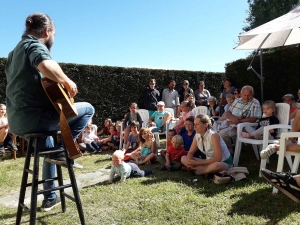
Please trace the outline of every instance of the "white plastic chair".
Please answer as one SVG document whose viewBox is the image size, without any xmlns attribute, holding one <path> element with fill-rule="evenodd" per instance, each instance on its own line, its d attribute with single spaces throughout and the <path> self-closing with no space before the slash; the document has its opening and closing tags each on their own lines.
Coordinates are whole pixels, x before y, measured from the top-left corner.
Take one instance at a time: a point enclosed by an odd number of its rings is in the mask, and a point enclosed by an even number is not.
<svg viewBox="0 0 300 225">
<path fill-rule="evenodd" d="M 168 131 L 169 123 L 167 123 L 166 126 L 166 131 L 159 133 L 161 132 L 154 132 L 156 143 L 159 148 L 160 145 L 160 140 L 159 135 L 166 135 L 166 142 L 168 139 Z M 174 116 L 174 110 L 171 108 L 166 108 L 163 110 L 171 114 L 173 118 Z"/>
<path fill-rule="evenodd" d="M 206 106 L 200 106 L 193 108 L 192 111 L 195 115 L 196 116 L 200 114 L 207 114 L 207 112 L 208 110 Z"/>
<path fill-rule="evenodd" d="M 255 123 L 241 123 L 237 125 L 237 136 L 234 155 L 234 161 L 233 159 L 234 166 L 238 166 L 239 159 L 241 151 L 242 143 L 245 143 L 252 144 L 253 149 L 255 153 L 257 160 L 259 160 L 260 159 L 259 154 L 260 151 L 268 146 L 268 143 L 273 143 L 274 139 L 268 139 L 268 132 L 267 134 L 266 132 L 267 135 L 265 135 L 265 131 L 267 132 L 272 129 L 278 129 L 277 134 L 278 138 L 282 132 L 287 132 L 287 129 L 290 129 L 290 126 L 288 125 L 289 121 L 289 111 L 290 107 L 288 104 L 284 103 L 276 103 L 277 112 L 277 116 L 279 120 L 280 124 L 272 125 L 264 127 L 264 135 L 263 135 L 264 139 L 260 140 L 245 138 L 242 137 L 241 134 L 244 127 L 249 125 L 255 127 L 259 124 Z M 265 161 L 260 164 L 262 165 L 266 163 L 266 161 Z M 258 150 L 257 146 L 258 144 L 259 148 Z"/>
<path fill-rule="evenodd" d="M 135 111 L 139 113 L 141 117 L 143 122 L 142 125 L 144 127 L 146 127 L 148 122 L 149 117 L 149 113 L 148 110 L 144 109 L 138 109 Z M 120 149 L 122 149 L 126 146 L 123 146 L 123 138 L 124 134 L 123 123 L 121 123 L 120 141 L 119 148 Z"/>
<path fill-rule="evenodd" d="M 282 133 L 280 137 L 280 147 L 278 153 L 277 151 L 278 157 L 277 172 L 283 172 L 284 158 L 286 157 L 290 167 L 292 173 L 297 173 L 300 161 L 300 152 L 294 152 L 286 151 L 286 142 L 288 138 L 293 137 L 298 137 L 298 144 L 300 144 L 300 132 L 290 132 L 288 133 Z M 273 187 L 273 192 L 274 194 L 278 192 L 278 189 L 274 188 Z M 291 156 L 295 156 L 294 159 L 293 163 L 291 157 Z"/>
</svg>

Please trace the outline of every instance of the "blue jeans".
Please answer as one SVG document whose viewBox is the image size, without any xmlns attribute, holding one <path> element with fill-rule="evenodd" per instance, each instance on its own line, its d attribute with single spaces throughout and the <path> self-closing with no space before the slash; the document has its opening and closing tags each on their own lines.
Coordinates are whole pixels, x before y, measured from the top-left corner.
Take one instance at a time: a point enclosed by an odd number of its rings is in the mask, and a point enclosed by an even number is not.
<svg viewBox="0 0 300 225">
<path fill-rule="evenodd" d="M 75 140 L 87 124 L 89 120 L 93 117 L 94 113 L 94 109 L 92 105 L 88 103 L 84 102 L 79 102 L 74 104 L 78 112 L 78 116 L 75 117 L 69 120 L 68 122 L 72 135 L 73 139 Z M 45 111 L 42 114 L 38 124 L 32 131 L 32 133 L 37 132 L 53 131 L 60 130 L 60 126 L 59 121 L 60 121 L 60 117 L 53 107 L 53 110 Z M 42 179 L 47 179 L 55 177 L 56 165 L 43 161 Z M 54 142 L 52 137 L 48 137 L 43 139 L 39 139 L 42 141 L 41 146 L 45 148 L 54 148 Z M 50 201 L 56 198 L 56 193 L 54 191 L 50 192 L 44 193 L 44 199 Z M 49 189 L 55 187 L 54 181 L 50 181 L 43 184 L 44 189 Z"/>
</svg>

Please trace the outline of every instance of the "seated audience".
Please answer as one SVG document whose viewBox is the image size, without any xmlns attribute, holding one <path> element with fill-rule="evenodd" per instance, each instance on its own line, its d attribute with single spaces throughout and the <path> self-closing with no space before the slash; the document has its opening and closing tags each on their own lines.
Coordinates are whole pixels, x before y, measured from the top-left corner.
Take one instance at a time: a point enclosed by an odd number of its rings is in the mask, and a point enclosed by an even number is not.
<svg viewBox="0 0 300 225">
<path fill-rule="evenodd" d="M 227 103 L 224 108 L 224 112 L 227 112 L 230 106 L 231 106 L 235 99 L 234 95 L 230 94 L 228 94 L 227 93 L 226 98 Z"/>
<path fill-rule="evenodd" d="M 183 147 L 184 145 L 182 137 L 179 135 L 175 135 L 172 139 L 172 146 L 171 146 L 167 148 L 165 156 L 162 155 L 158 156 L 158 162 L 160 163 L 161 167 L 160 171 L 167 170 L 171 171 L 180 170 L 182 166 L 181 162 L 181 158 L 184 154 L 185 156 L 185 151 Z"/>
<path fill-rule="evenodd" d="M 177 121 L 175 126 L 174 128 L 177 132 L 178 133 L 180 129 L 184 127 L 184 123 L 186 119 L 186 118 L 193 117 L 194 119 L 195 115 L 191 110 L 191 105 L 189 101 L 183 101 L 180 106 L 181 111 L 182 111 L 178 121 Z"/>
<path fill-rule="evenodd" d="M 168 131 L 168 138 L 166 142 L 166 149 L 161 149 L 157 150 L 160 152 L 160 155 L 165 156 L 166 150 L 168 147 L 172 146 L 172 141 L 171 143 L 172 138 L 176 135 L 176 130 L 172 129 L 171 129 L 169 130 Z"/>
<path fill-rule="evenodd" d="M 207 105 L 208 109 L 207 114 L 209 117 L 215 116 L 219 116 L 221 114 L 219 114 L 220 112 L 219 107 L 217 103 L 217 101 L 215 97 L 212 96 L 208 98 L 208 107 Z"/>
<path fill-rule="evenodd" d="M 167 123 L 172 117 L 170 113 L 165 111 L 164 112 L 165 103 L 162 101 L 161 101 L 157 103 L 157 111 L 154 112 L 149 118 L 148 122 L 150 123 L 154 122 L 156 125 L 156 127 L 152 127 L 150 128 L 152 132 L 162 132 L 166 130 L 166 127 L 165 127 Z"/>
<path fill-rule="evenodd" d="M 266 159 L 272 155 L 274 153 L 279 150 L 280 146 L 280 144 L 269 144 L 266 149 L 265 149 L 261 151 L 260 155 L 262 159 Z M 300 152 L 300 146 L 297 142 L 297 138 L 291 137 L 293 138 L 289 138 L 289 140 L 287 143 L 286 150 L 292 152 Z M 292 131 L 290 132 L 300 132 L 300 112 L 299 110 L 296 114 L 292 128 Z"/>
<path fill-rule="evenodd" d="M 208 104 L 207 99 L 211 96 L 210 92 L 206 89 L 204 89 L 205 85 L 204 81 L 200 81 L 199 84 L 199 88 L 194 92 L 195 96 L 195 102 L 196 106 L 207 106 Z"/>
<path fill-rule="evenodd" d="M 137 121 L 139 122 L 139 126 L 142 127 L 142 123 L 143 123 L 142 119 L 139 113 L 135 110 L 139 108 L 138 107 L 136 103 L 131 103 L 129 108 L 130 112 L 127 113 L 124 122 L 123 120 L 124 136 L 124 144 L 127 144 L 127 139 L 130 132 L 130 125 L 132 121 Z"/>
<path fill-rule="evenodd" d="M 123 150 L 125 157 L 124 156 L 124 161 L 128 161 L 132 159 L 129 154 L 128 156 L 127 154 L 132 152 L 138 148 L 139 146 L 139 123 L 136 121 L 134 121 L 130 123 L 131 133 L 129 134 L 127 143 L 124 150 L 123 148 Z"/>
<path fill-rule="evenodd" d="M 157 149 L 156 144 L 153 133 L 151 132 L 149 128 L 141 128 L 139 135 L 140 146 L 137 149 L 130 153 L 126 154 L 126 155 L 131 157 L 135 162 L 135 163 L 139 165 L 146 164 L 150 164 L 157 161 L 156 160 L 157 156 L 156 155 L 156 151 Z"/>
<path fill-rule="evenodd" d="M 219 172 L 225 170 L 232 166 L 233 162 L 232 158 L 223 139 L 212 129 L 211 121 L 208 115 L 200 114 L 195 118 L 194 123 L 196 134 L 193 140 L 191 147 L 186 156 L 182 156 L 181 161 L 187 168 L 194 170 L 196 175 L 200 175 Z M 199 149 L 203 154 L 207 155 L 205 160 L 194 157 L 195 152 Z"/>
<path fill-rule="evenodd" d="M 93 126 L 90 124 L 88 124 L 85 129 L 85 130 L 82 134 L 82 142 L 85 143 L 86 147 L 86 150 L 92 153 L 98 153 L 102 152 L 101 148 L 101 144 L 98 142 L 99 140 L 98 136 L 93 132 Z"/>
<path fill-rule="evenodd" d="M 279 124 L 279 121 L 276 115 L 277 115 L 276 110 L 276 103 L 271 100 L 267 100 L 269 101 L 264 102 L 262 106 L 263 111 L 263 115 L 261 119 L 259 119 L 257 128 L 256 129 L 251 126 L 245 126 L 245 128 L 246 132 L 241 132 L 241 136 L 245 138 L 250 138 L 255 139 L 262 140 L 263 138 L 264 127 L 269 125 L 278 124 Z M 277 133 L 277 129 L 273 129 L 269 130 L 269 135 L 268 139 L 272 139 L 276 138 Z"/>
<path fill-rule="evenodd" d="M 241 90 L 240 88 L 236 88 L 233 94 L 235 99 L 242 97 L 241 96 L 240 94 Z"/>
<path fill-rule="evenodd" d="M 249 122 L 253 123 L 257 121 L 257 120 L 261 118 L 262 112 L 260 104 L 258 100 L 254 98 L 254 89 L 250 86 L 243 86 L 241 93 L 241 98 L 235 100 L 232 105 L 229 109 L 222 117 L 227 121 L 226 128 L 219 131 L 220 136 L 225 142 L 230 153 L 233 153 L 233 149 L 232 144 L 236 142 L 236 138 L 237 132 L 235 128 L 236 125 L 243 122 Z"/>
<path fill-rule="evenodd" d="M 192 144 L 194 137 L 196 133 L 195 129 L 194 128 L 194 118 L 192 117 L 190 117 L 185 120 L 185 131 L 180 133 L 181 137 L 182 136 L 184 143 L 184 148 L 187 154 Z M 199 150 L 195 152 L 193 156 L 197 158 L 200 158 L 201 153 Z"/>
<path fill-rule="evenodd" d="M 289 104 L 290 106 L 290 111 L 289 120 L 293 119 L 295 116 L 298 110 L 299 109 L 295 106 L 293 106 L 293 105 L 295 101 L 294 95 L 290 94 L 286 94 L 281 98 L 283 98 L 283 102 Z"/>
<path fill-rule="evenodd" d="M 112 120 L 110 118 L 106 118 L 104 121 L 104 123 L 102 129 L 96 134 L 101 137 L 106 137 L 110 135 L 109 129 L 110 131 L 110 127 L 112 124 Z"/>
<path fill-rule="evenodd" d="M 6 105 L 2 104 L 0 104 L 0 156 L 3 156 L 5 153 L 5 146 L 8 146 L 12 151 L 16 151 L 18 150 L 16 146 L 13 144 L 12 135 L 9 131 L 9 127 L 6 112 Z"/>
<path fill-rule="evenodd" d="M 107 183 L 113 183 L 113 181 L 115 174 L 120 175 L 120 180 L 116 182 L 119 183 L 125 182 L 126 179 L 130 177 L 142 177 L 147 176 L 152 174 L 154 173 L 150 170 L 140 170 L 138 166 L 136 164 L 132 163 L 127 163 L 123 161 L 124 157 L 124 154 L 122 150 L 116 150 L 112 155 L 112 164 L 111 171 L 109 177 L 109 179 Z"/>
</svg>

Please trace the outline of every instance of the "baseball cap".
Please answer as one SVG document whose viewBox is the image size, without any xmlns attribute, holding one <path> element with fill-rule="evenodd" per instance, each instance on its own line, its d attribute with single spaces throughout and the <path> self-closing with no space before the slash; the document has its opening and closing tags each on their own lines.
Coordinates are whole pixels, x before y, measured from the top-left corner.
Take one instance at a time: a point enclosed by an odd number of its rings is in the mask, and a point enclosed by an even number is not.
<svg viewBox="0 0 300 225">
<path fill-rule="evenodd" d="M 283 98 L 292 98 L 294 100 L 295 99 L 293 94 L 286 94 L 281 98 L 285 99 Z"/>
<path fill-rule="evenodd" d="M 156 104 L 158 105 L 165 106 L 165 103 L 162 101 L 160 101 Z"/>
</svg>

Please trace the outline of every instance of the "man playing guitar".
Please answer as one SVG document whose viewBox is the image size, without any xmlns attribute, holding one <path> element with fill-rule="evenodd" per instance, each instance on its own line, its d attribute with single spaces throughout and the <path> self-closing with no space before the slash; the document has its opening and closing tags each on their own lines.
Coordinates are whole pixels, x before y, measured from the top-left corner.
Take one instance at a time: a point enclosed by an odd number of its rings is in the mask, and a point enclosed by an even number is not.
<svg viewBox="0 0 300 225">
<path fill-rule="evenodd" d="M 41 83 L 41 78 L 45 77 L 54 82 L 61 83 L 71 98 L 75 96 L 78 92 L 76 84 L 64 73 L 58 63 L 53 60 L 50 55 L 50 50 L 54 42 L 55 28 L 54 23 L 48 15 L 41 13 L 35 13 L 28 16 L 26 20 L 26 29 L 21 40 L 9 55 L 7 61 L 5 71 L 7 79 L 6 98 L 8 117 L 11 132 L 17 135 L 22 136 L 27 133 L 35 133 L 49 131 L 60 130 L 60 116 L 45 92 Z M 73 104 L 78 115 L 72 118 L 67 121 L 69 125 L 73 139 L 74 141 L 94 114 L 94 109 L 92 105 L 85 102 Z M 66 160 L 64 153 L 56 155 L 48 155 L 45 159 L 43 165 L 43 179 L 55 177 L 55 163 L 60 164 L 64 164 Z M 44 199 L 41 209 L 47 212 L 60 203 L 60 198 L 55 195 L 57 194 L 53 191 L 44 194 Z M 49 137 L 43 141 L 46 148 L 53 148 L 53 140 Z M 54 181 L 44 183 L 44 189 L 55 188 Z"/>
</svg>

